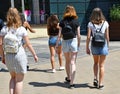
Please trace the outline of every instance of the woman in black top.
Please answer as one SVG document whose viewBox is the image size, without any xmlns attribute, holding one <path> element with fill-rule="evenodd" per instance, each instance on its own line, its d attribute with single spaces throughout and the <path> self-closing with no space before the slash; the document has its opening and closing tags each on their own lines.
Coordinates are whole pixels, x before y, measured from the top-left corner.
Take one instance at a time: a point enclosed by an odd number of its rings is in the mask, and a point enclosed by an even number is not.
<svg viewBox="0 0 120 94">
<path fill-rule="evenodd" d="M 51 55 L 50 57 L 52 69 L 53 74 L 55 71 L 56 73 L 55 64 L 55 57 L 54 59 L 55 55 L 55 47 L 57 39 L 57 38 L 59 31 L 59 21 L 57 15 L 51 15 L 47 20 L 47 30 L 49 38 L 48 43 L 49 41 L 48 45 L 49 43 L 50 55 Z M 58 69 L 63 70 L 64 70 L 64 67 L 62 65 L 62 52 L 61 39 L 58 45 L 58 52 L 57 53 L 58 55 L 60 68 Z"/>
<path fill-rule="evenodd" d="M 61 37 L 61 35 L 63 39 L 62 44 L 64 54 L 66 62 L 66 71 L 67 77 L 64 79 L 68 82 L 70 82 L 69 88 L 73 88 L 74 86 L 73 82 L 75 77 L 76 67 L 76 59 L 78 51 L 80 44 L 80 28 L 79 23 L 77 18 L 79 17 L 77 15 L 75 9 L 73 6 L 68 5 L 65 9 L 65 11 L 63 17 L 63 21 L 62 19 L 59 25 L 60 27 L 58 38 L 58 40 L 56 46 L 57 48 L 58 44 L 58 43 Z"/>
</svg>

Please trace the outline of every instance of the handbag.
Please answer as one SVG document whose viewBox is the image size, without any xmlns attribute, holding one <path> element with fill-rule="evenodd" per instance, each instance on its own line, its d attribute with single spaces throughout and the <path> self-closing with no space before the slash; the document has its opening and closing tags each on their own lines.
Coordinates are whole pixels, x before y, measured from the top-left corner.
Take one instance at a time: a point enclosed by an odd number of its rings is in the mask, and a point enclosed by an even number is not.
<svg viewBox="0 0 120 94">
<path fill-rule="evenodd" d="M 103 47 L 105 43 L 105 34 L 101 32 L 101 30 L 103 26 L 104 23 L 103 23 L 100 29 L 97 29 L 93 23 L 93 25 L 96 30 L 94 34 L 93 33 L 92 42 L 93 47 Z"/>
</svg>

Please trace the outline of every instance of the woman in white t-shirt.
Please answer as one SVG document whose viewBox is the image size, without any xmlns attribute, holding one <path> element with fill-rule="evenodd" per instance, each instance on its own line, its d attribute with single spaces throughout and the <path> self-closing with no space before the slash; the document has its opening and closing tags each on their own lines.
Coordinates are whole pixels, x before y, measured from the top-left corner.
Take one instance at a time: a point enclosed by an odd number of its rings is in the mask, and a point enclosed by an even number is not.
<svg viewBox="0 0 120 94">
<path fill-rule="evenodd" d="M 103 85 L 104 73 L 104 65 L 106 57 L 107 54 L 108 56 L 109 42 L 109 25 L 104 16 L 101 9 L 99 8 L 94 8 L 90 17 L 90 22 L 88 24 L 88 30 L 86 44 L 86 53 L 88 54 L 92 53 L 94 61 L 93 69 L 94 73 L 94 78 L 93 85 L 98 88 L 101 89 L 105 86 Z M 91 35 L 93 38 L 95 31 L 96 33 L 96 28 L 100 29 L 101 27 L 101 31 L 99 31 L 105 34 L 105 43 L 103 47 L 94 47 L 92 44 L 92 40 L 91 43 L 91 51 L 89 48 L 90 41 L 91 39 Z"/>
<path fill-rule="evenodd" d="M 7 23 L 5 27 L 3 27 L 0 33 L 0 54 L 2 57 L 2 62 L 5 63 L 11 76 L 9 84 L 9 94 L 22 94 L 23 82 L 24 76 L 27 71 L 27 57 L 24 49 L 21 43 L 22 41 L 22 39 L 24 39 L 28 48 L 32 54 L 34 58 L 34 59 L 37 63 L 38 59 L 38 58 L 29 40 L 28 35 L 26 30 L 22 25 L 19 13 L 17 9 L 15 8 L 10 8 L 7 13 Z M 13 33 L 15 33 L 18 39 L 19 43 L 20 44 L 21 44 L 18 49 L 19 49 L 17 53 L 9 53 L 4 51 L 3 46 L 4 42 L 3 39 L 4 37 L 8 32 Z M 11 31 L 11 29 L 14 29 L 14 31 Z"/>
</svg>

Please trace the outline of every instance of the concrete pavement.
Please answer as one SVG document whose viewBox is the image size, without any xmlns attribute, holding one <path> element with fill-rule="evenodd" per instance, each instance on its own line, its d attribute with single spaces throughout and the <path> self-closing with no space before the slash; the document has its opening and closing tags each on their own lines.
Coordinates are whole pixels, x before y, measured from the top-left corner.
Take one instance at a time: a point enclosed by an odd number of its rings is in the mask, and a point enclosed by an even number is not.
<svg viewBox="0 0 120 94">
<path fill-rule="evenodd" d="M 92 56 L 85 54 L 85 36 L 82 36 L 81 45 L 81 49 L 78 55 L 77 62 L 77 67 L 76 76 L 75 80 L 76 88 L 71 90 L 67 88 L 68 85 L 64 83 L 64 79 L 66 76 L 65 70 L 63 71 L 59 71 L 59 66 L 57 58 L 57 55 L 56 58 L 56 66 L 57 72 L 55 73 L 50 73 L 49 71 L 51 67 L 49 57 L 49 49 L 47 45 L 47 42 L 48 38 L 43 38 L 31 39 L 31 42 L 36 51 L 39 58 L 39 62 L 38 63 L 34 63 L 33 59 L 30 53 L 27 51 L 29 62 L 30 69 L 29 70 L 25 77 L 24 81 L 24 85 L 23 94 L 66 94 L 120 94 L 120 88 L 119 90 L 120 84 L 119 86 L 120 80 L 120 58 L 119 60 L 120 54 L 120 46 L 119 41 L 115 42 L 117 41 L 110 42 L 110 52 L 108 56 L 107 57 L 105 67 L 105 76 L 104 83 L 105 87 L 104 90 L 100 90 L 93 88 L 92 89 L 93 77 L 93 72 L 92 68 L 93 64 Z M 0 71 L 0 90 L 1 94 L 8 94 L 8 87 L 10 76 L 7 70 L 7 69 Z M 2 67 L 6 69 L 5 65 L 1 64 Z M 63 61 L 64 63 L 64 59 L 63 57 Z"/>
</svg>

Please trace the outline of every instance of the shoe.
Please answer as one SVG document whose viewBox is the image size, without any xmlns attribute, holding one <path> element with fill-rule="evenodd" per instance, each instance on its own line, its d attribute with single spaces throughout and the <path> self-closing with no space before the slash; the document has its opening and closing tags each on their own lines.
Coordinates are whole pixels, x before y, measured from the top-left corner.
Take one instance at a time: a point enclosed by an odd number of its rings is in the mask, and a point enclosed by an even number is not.
<svg viewBox="0 0 120 94">
<path fill-rule="evenodd" d="M 70 84 L 68 88 L 72 89 L 76 87 L 75 86 L 73 83 L 71 86 Z"/>
<path fill-rule="evenodd" d="M 99 84 L 98 89 L 103 90 L 104 86 L 105 85 L 100 85 Z"/>
<path fill-rule="evenodd" d="M 98 87 L 98 80 L 96 79 L 94 79 L 93 84 L 95 87 Z"/>
<path fill-rule="evenodd" d="M 66 68 L 62 66 L 61 65 L 59 69 L 60 71 L 65 69 Z"/>
<path fill-rule="evenodd" d="M 65 81 L 69 83 L 70 83 L 70 79 L 69 81 L 68 77 L 65 77 Z"/>
<path fill-rule="evenodd" d="M 56 71 L 56 69 L 52 69 L 52 73 L 55 73 Z"/>
<path fill-rule="evenodd" d="M 27 64 L 27 70 L 29 70 L 29 66 Z"/>
</svg>

